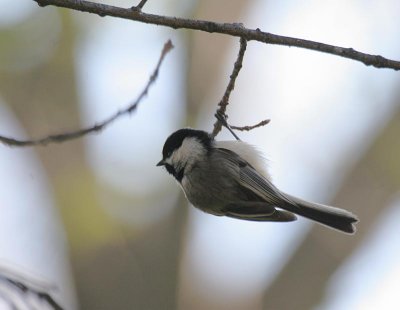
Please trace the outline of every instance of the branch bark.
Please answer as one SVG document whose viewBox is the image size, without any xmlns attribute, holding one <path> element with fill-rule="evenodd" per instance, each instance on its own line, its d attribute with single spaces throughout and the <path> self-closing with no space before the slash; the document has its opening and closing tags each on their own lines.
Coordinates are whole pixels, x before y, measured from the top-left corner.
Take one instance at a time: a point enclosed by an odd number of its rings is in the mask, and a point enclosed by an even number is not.
<svg viewBox="0 0 400 310">
<path fill-rule="evenodd" d="M 372 66 L 378 68 L 387 68 L 395 70 L 400 70 L 400 61 L 392 60 L 379 55 L 373 55 L 357 51 L 352 48 L 348 48 L 297 38 L 278 35 L 262 31 L 259 28 L 255 29 L 249 29 L 238 23 L 219 23 L 210 21 L 171 17 L 145 13 L 135 8 L 123 8 L 81 0 L 33 0 L 41 6 L 52 5 L 71 9 L 79 11 L 97 14 L 102 17 L 107 16 L 117 17 L 132 20 L 149 24 L 160 25 L 176 29 L 190 29 L 213 33 L 219 33 L 243 38 L 248 41 L 253 40 L 268 44 L 288 46 L 292 46 L 330 54 L 358 61 L 368 66 Z"/>
</svg>

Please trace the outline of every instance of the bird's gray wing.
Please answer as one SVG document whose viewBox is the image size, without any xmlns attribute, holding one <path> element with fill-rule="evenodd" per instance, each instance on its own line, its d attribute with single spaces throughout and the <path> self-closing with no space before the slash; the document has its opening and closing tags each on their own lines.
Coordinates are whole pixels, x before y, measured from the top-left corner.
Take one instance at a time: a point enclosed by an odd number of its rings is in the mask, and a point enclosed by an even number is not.
<svg viewBox="0 0 400 310">
<path fill-rule="evenodd" d="M 297 218 L 290 212 L 274 209 L 285 203 L 294 204 L 283 194 L 267 179 L 261 175 L 246 161 L 233 151 L 222 148 L 218 148 L 214 150 L 217 154 L 216 155 L 227 160 L 231 167 L 233 169 L 237 171 L 237 178 L 238 184 L 250 191 L 257 196 L 261 198 L 264 202 L 240 202 L 226 206 L 225 211 L 227 212 L 226 216 L 237 217 L 248 220 L 267 221 L 292 221 Z M 269 212 L 271 214 L 265 214 Z"/>
<path fill-rule="evenodd" d="M 233 169 L 238 170 L 237 178 L 240 185 L 250 190 L 255 194 L 260 197 L 264 200 L 272 205 L 278 206 L 284 202 L 294 204 L 291 200 L 272 184 L 272 182 L 265 178 L 252 167 L 251 164 L 246 161 L 236 153 L 230 150 L 222 148 L 218 148 L 214 150 L 231 164 Z"/>
</svg>

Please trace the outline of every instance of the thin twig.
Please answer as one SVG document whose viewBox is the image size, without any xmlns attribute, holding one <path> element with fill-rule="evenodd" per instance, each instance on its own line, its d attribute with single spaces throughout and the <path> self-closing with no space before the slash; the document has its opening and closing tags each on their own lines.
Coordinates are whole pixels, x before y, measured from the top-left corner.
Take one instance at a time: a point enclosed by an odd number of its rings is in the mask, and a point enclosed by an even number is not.
<svg viewBox="0 0 400 310">
<path fill-rule="evenodd" d="M 221 100 L 218 104 L 219 108 L 217 110 L 216 115 L 220 114 L 224 119 L 226 116 L 226 109 L 229 102 L 230 95 L 235 86 L 236 79 L 242 67 L 242 64 L 247 45 L 247 40 L 241 37 L 240 42 L 240 47 L 237 59 L 234 64 L 233 70 L 230 76 L 229 82 L 224 94 Z M 221 121 L 217 116 L 217 120 L 214 124 L 214 128 L 212 134 L 213 138 L 221 131 L 222 125 Z"/>
<path fill-rule="evenodd" d="M 357 51 L 352 48 L 346 48 L 318 42 L 296 38 L 278 35 L 262 31 L 258 28 L 254 29 L 245 28 L 242 24 L 232 23 L 218 23 L 209 21 L 188 19 L 151 14 L 147 14 L 139 10 L 133 10 L 129 8 L 123 8 L 81 0 L 35 0 L 40 6 L 53 5 L 79 11 L 93 13 L 102 16 L 110 16 L 133 20 L 145 23 L 170 27 L 176 29 L 180 28 L 197 30 L 212 33 L 217 33 L 246 38 L 248 41 L 253 40 L 269 44 L 289 46 L 293 46 L 330 54 L 358 61 L 368 66 L 373 66 L 377 68 L 388 68 L 396 70 L 400 70 L 400 61 L 388 59 L 379 55 L 371 55 Z"/>
<path fill-rule="evenodd" d="M 135 10 L 142 10 L 144 6 L 148 0 L 141 0 L 139 4 L 136 6 L 134 6 L 130 9 Z"/>
<path fill-rule="evenodd" d="M 9 146 L 17 146 L 21 147 L 26 146 L 33 146 L 38 145 L 43 146 L 52 143 L 60 143 L 81 137 L 91 133 L 97 133 L 101 131 L 117 119 L 122 116 L 131 114 L 136 109 L 143 98 L 147 95 L 150 88 L 157 78 L 160 67 L 166 55 L 174 46 L 170 40 L 165 43 L 159 59 L 155 69 L 151 75 L 145 87 L 135 101 L 125 108 L 117 112 L 113 115 L 101 122 L 91 127 L 82 129 L 75 131 L 52 135 L 33 140 L 20 140 L 4 136 L 0 136 L 0 142 L 1 142 Z"/>
<path fill-rule="evenodd" d="M 218 110 L 215 114 L 215 116 L 220 125 L 223 126 L 229 130 L 231 134 L 235 137 L 235 139 L 239 141 L 241 140 L 235 133 L 227 122 L 227 115 L 224 114 L 219 111 Z"/>
<path fill-rule="evenodd" d="M 234 126 L 230 125 L 231 129 L 242 131 L 250 131 L 256 128 L 261 127 L 266 125 L 271 121 L 268 119 L 264 120 L 262 120 L 262 121 L 254 125 L 248 126 L 241 126 L 243 127 Z"/>
</svg>

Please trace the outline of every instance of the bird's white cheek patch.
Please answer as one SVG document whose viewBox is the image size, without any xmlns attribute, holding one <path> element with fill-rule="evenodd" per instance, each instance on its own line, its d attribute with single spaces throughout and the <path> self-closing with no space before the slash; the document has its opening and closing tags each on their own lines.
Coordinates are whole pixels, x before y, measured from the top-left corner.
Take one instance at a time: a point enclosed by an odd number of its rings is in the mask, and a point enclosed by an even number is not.
<svg viewBox="0 0 400 310">
<path fill-rule="evenodd" d="M 205 150 L 201 143 L 195 138 L 186 138 L 180 147 L 174 151 L 170 157 L 166 159 L 166 163 L 170 164 L 176 168 L 185 167 L 188 163 L 190 167 L 193 162 L 200 158 L 204 155 Z"/>
</svg>

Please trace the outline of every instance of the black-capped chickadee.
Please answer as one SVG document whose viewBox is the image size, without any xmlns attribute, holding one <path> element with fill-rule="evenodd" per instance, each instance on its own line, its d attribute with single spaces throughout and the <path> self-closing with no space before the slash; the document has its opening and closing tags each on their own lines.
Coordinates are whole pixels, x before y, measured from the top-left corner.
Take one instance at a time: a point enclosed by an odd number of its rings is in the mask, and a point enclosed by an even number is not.
<svg viewBox="0 0 400 310">
<path fill-rule="evenodd" d="M 305 217 L 332 228 L 351 234 L 356 230 L 354 224 L 359 221 L 354 214 L 342 209 L 305 201 L 282 192 L 273 185 L 263 163 L 264 159 L 254 147 L 242 141 L 216 141 L 205 131 L 184 128 L 175 132 L 168 137 L 162 151 L 163 158 L 156 166 L 164 166 L 169 173 L 173 175 L 181 186 L 188 200 L 196 207 L 207 213 L 215 215 L 253 221 L 263 221 L 286 222 L 297 220 L 295 214 Z"/>
</svg>

